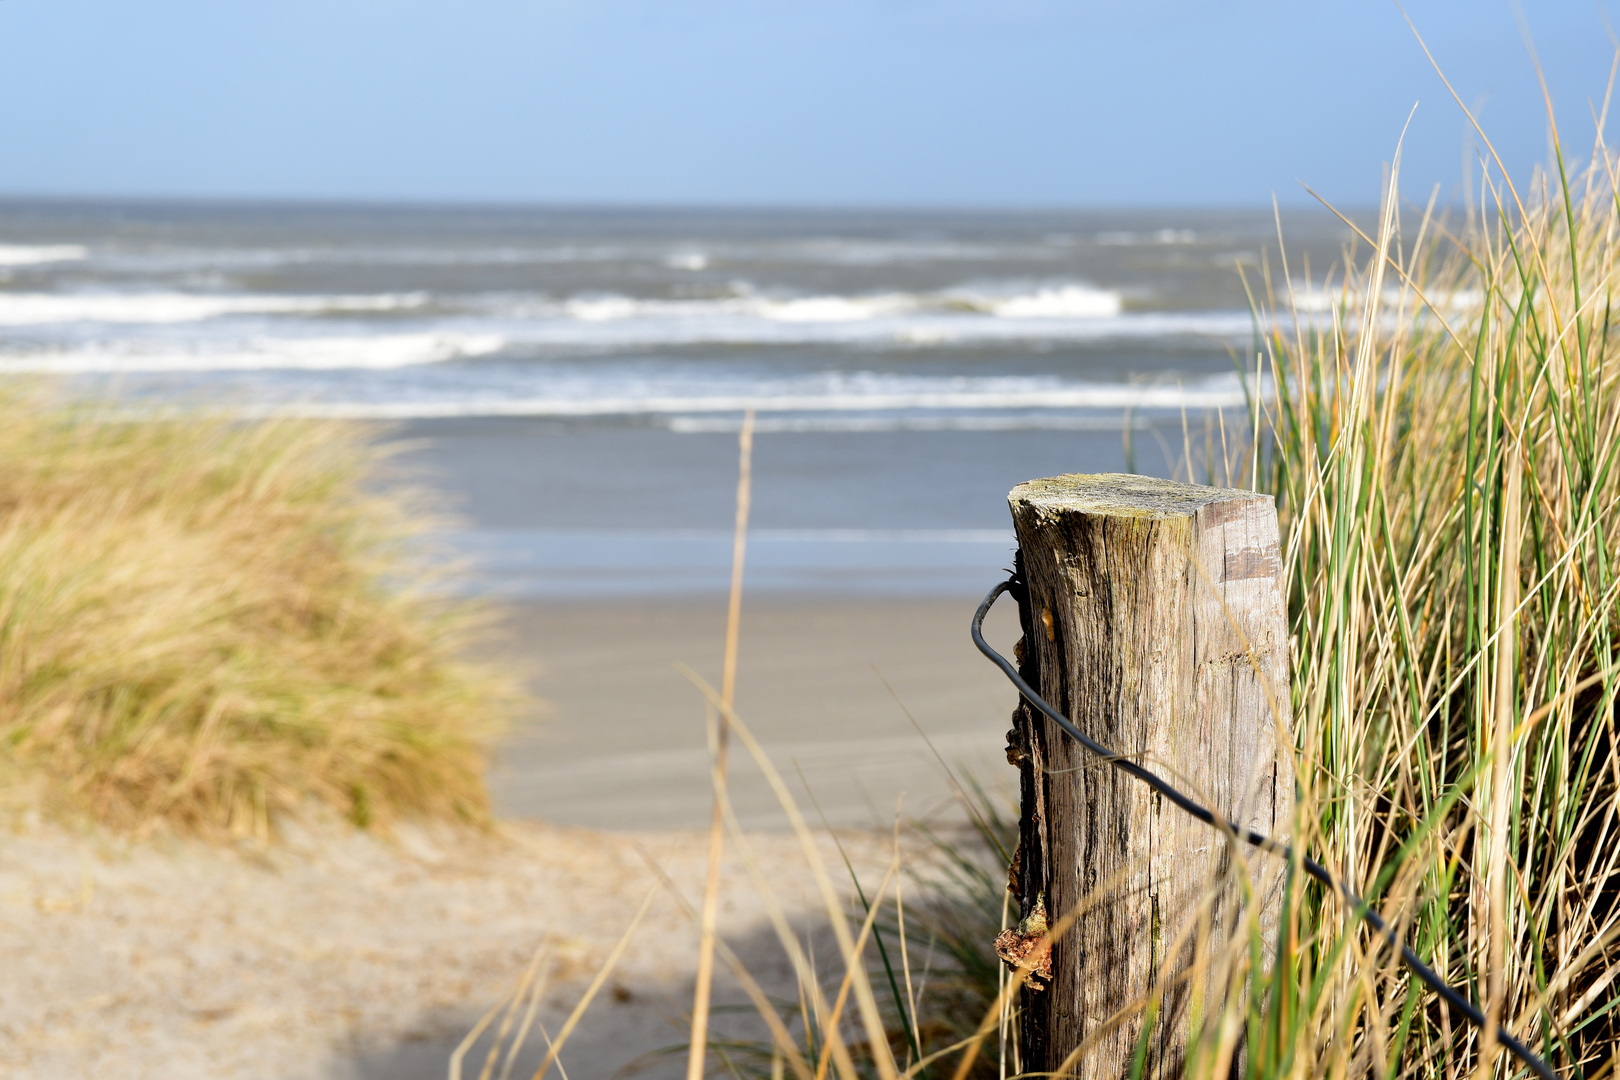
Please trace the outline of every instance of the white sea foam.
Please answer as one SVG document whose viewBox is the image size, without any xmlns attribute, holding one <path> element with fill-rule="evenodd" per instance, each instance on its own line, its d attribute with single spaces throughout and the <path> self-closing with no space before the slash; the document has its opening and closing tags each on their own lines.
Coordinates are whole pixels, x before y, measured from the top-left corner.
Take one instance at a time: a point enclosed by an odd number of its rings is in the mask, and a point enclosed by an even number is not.
<svg viewBox="0 0 1620 1080">
<path fill-rule="evenodd" d="M 636 299 L 615 295 L 578 297 L 561 304 L 560 314 L 588 323 L 630 322 L 698 325 L 703 322 L 718 327 L 723 320 L 736 325 L 750 320 L 783 323 L 853 323 L 925 310 L 930 305 L 927 297 L 902 293 L 860 296 L 831 295 L 791 298 L 745 295 L 697 300 Z M 554 309 L 546 303 L 526 303 L 514 309 L 540 322 Z"/>
<path fill-rule="evenodd" d="M 1180 409 L 1198 410 L 1239 407 L 1247 401 L 1234 378 L 1207 379 L 1193 385 L 1081 383 L 1042 378 L 976 377 L 941 379 L 899 376 L 762 382 L 726 392 L 698 383 L 683 392 L 674 379 L 639 387 L 623 377 L 607 376 L 552 386 L 549 393 L 403 400 L 302 402 L 267 410 L 308 416 L 383 419 L 486 417 L 520 417 L 675 416 L 682 426 L 670 423 L 675 430 L 708 431 L 692 414 L 740 413 L 749 408 L 766 413 L 898 413 L 932 411 Z M 1042 417 L 987 418 L 986 425 L 1038 427 Z M 899 430 L 895 425 L 914 418 L 884 416 L 867 427 L 871 430 Z M 1085 430 L 1095 418 L 1053 418 L 1049 422 Z M 837 424 L 836 418 L 791 419 L 793 423 Z M 625 393 L 601 393 L 606 385 L 627 384 Z M 914 420 L 923 425 L 937 421 L 923 416 Z M 1117 431 L 1118 420 L 1106 426 Z"/>
<path fill-rule="evenodd" d="M 258 337 L 230 342 L 190 343 L 120 342 L 0 356 L 0 373 L 71 374 L 101 374 L 278 370 L 380 370 L 424 365 L 497 352 L 505 343 L 498 335 L 478 334 L 418 333 L 307 337 Z"/>
<path fill-rule="evenodd" d="M 967 346 L 999 343 L 1170 338 L 1243 339 L 1252 332 L 1253 320 L 1246 312 L 1126 311 L 1119 292 L 1074 282 L 1022 286 L 990 283 L 937 291 L 798 296 L 766 295 L 739 284 L 731 295 L 691 299 L 645 298 L 598 293 L 559 300 L 532 293 L 440 295 L 424 292 L 361 294 L 235 294 L 172 291 L 55 293 L 0 291 L 0 327 L 28 328 L 28 336 L 0 354 L 0 371 L 91 373 L 174 371 L 317 370 L 407 367 L 513 349 L 526 352 L 592 354 L 707 346 L 820 346 L 862 349 Z M 389 314 L 387 325 L 364 326 L 355 320 Z"/>
<path fill-rule="evenodd" d="M 905 314 L 928 308 L 928 298 L 905 293 L 892 293 L 866 296 L 819 296 L 776 301 L 759 299 L 751 305 L 752 312 L 767 320 L 790 323 L 838 323 L 857 322 Z"/>
<path fill-rule="evenodd" d="M 538 320 L 557 313 L 586 322 L 713 320 L 717 318 L 754 319 L 785 323 L 854 323 L 908 315 L 989 316 L 1018 319 L 1092 319 L 1118 316 L 1124 308 L 1119 292 L 1073 283 L 1036 288 L 1032 291 L 965 287 L 934 293 L 895 292 L 857 295 L 820 295 L 804 297 L 782 297 L 758 294 L 739 283 L 736 295 L 694 300 L 642 299 L 609 294 L 576 297 L 559 304 L 517 297 L 507 302 L 506 312 Z"/>
<path fill-rule="evenodd" d="M 83 245 L 60 244 L 50 245 L 22 245 L 0 244 L 0 266 L 10 267 L 27 266 L 86 259 L 88 251 Z"/>
<path fill-rule="evenodd" d="M 431 297 L 425 292 L 361 295 L 218 295 L 172 292 L 122 293 L 32 293 L 0 292 L 0 325 L 19 326 L 78 323 L 177 324 L 245 314 L 295 315 L 358 314 L 400 311 L 423 307 Z"/>
<path fill-rule="evenodd" d="M 992 303 L 991 310 L 998 316 L 1009 318 L 1099 318 L 1117 316 L 1122 312 L 1122 298 L 1117 292 L 1076 285 L 1042 289 L 1034 293 L 1016 296 Z"/>
<path fill-rule="evenodd" d="M 600 348 L 714 344 L 934 345 L 983 341 L 1048 340 L 1203 336 L 1227 339 L 1246 337 L 1254 329 L 1251 315 L 1237 311 L 1126 311 L 1120 292 L 1070 282 L 1021 290 L 995 286 L 965 287 L 929 293 L 904 292 L 786 297 L 755 294 L 742 285 L 734 295 L 697 299 L 640 298 L 598 294 L 558 301 L 528 296 L 487 297 L 476 303 L 484 317 L 501 320 L 501 331 L 515 340 L 537 345 Z"/>
<path fill-rule="evenodd" d="M 793 296 L 762 294 L 739 282 L 730 295 L 691 299 L 641 298 L 615 294 L 590 294 L 558 299 L 531 293 L 437 295 L 426 292 L 338 295 L 230 294 L 171 291 L 57 293 L 0 291 L 0 327 L 39 327 L 44 335 L 85 335 L 85 327 L 142 326 L 204 324 L 235 318 L 299 319 L 390 314 L 413 322 L 393 325 L 392 330 L 497 334 L 515 344 L 592 350 L 711 344 L 905 346 L 1004 341 L 1204 336 L 1224 338 L 1245 337 L 1253 327 L 1248 313 L 1126 311 L 1119 292 L 1071 282 L 1019 288 L 995 283 L 937 291 Z M 313 333 L 312 326 L 288 324 L 289 338 Z M 97 338 L 116 331 L 93 330 Z"/>
<path fill-rule="evenodd" d="M 819 344 L 857 346 L 966 344 L 1028 340 L 1088 340 L 1193 337 L 1246 338 L 1254 328 L 1251 316 L 1243 312 L 1124 312 L 1110 316 L 1062 317 L 1031 314 L 1005 316 L 978 311 L 878 311 L 872 299 L 859 302 L 840 299 L 793 301 L 747 310 L 728 302 L 661 312 L 654 307 L 668 302 L 641 302 L 619 298 L 602 298 L 571 305 L 570 318 L 529 320 L 500 327 L 513 341 L 545 346 L 608 349 L 711 344 L 742 345 Z"/>
</svg>

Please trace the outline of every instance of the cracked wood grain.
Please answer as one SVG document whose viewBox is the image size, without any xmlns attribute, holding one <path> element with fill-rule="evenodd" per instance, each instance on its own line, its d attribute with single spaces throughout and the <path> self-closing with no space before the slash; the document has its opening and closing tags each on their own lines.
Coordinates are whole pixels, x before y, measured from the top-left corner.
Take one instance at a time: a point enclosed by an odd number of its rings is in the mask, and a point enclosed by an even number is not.
<svg viewBox="0 0 1620 1080">
<path fill-rule="evenodd" d="M 1229 819 L 1272 835 L 1286 830 L 1293 788 L 1279 751 L 1289 743 L 1289 656 L 1276 514 L 1269 495 L 1112 474 L 1060 476 L 1019 485 L 1008 496 L 1019 543 L 1021 674 L 1050 702 L 1101 744 L 1135 758 Z M 1042 900 L 1053 923 L 1085 900 L 1093 901 L 1054 947 L 1050 988 L 1025 995 L 1021 1038 L 1024 1070 L 1053 1071 L 1091 1035 L 1097 1042 L 1071 1070 L 1077 1078 L 1126 1076 L 1144 1021 L 1139 1012 L 1099 1037 L 1110 1016 L 1158 991 L 1163 999 L 1148 1037 L 1147 1078 L 1180 1076 L 1193 1014 L 1219 1005 L 1219 981 L 1206 970 L 1193 979 L 1195 957 L 1242 935 L 1240 873 L 1250 874 L 1268 946 L 1280 896 L 1278 870 L 1157 797 L 1148 787 L 1092 758 L 1055 725 L 1022 703 L 1014 715 L 1022 804 L 1016 887 L 1022 916 Z"/>
</svg>

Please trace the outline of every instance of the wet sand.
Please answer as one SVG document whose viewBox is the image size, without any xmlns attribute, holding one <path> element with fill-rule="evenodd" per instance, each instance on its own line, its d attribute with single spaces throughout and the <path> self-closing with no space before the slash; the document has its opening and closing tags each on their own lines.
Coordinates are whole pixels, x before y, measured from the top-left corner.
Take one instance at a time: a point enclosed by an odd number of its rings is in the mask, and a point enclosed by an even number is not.
<svg viewBox="0 0 1620 1080">
<path fill-rule="evenodd" d="M 1004 734 L 1016 695 L 1002 675 L 973 648 L 967 628 L 978 599 L 748 597 L 744 600 L 736 707 L 800 798 L 807 786 L 832 825 L 888 830 L 901 796 L 906 817 L 953 815 L 950 787 L 928 741 L 961 777 L 971 776 L 993 791 L 1011 791 L 1014 775 L 1003 759 Z M 555 602 L 514 605 L 506 611 L 509 640 L 496 651 L 501 662 L 520 666 L 544 706 L 502 741 L 488 778 L 501 815 L 614 830 L 706 827 L 712 804 L 703 696 L 674 666 L 679 661 L 718 686 L 726 616 L 723 596 L 590 604 Z M 730 791 L 740 819 L 750 829 L 785 828 L 777 801 L 745 751 L 733 749 Z M 1017 636 L 1014 608 L 1004 600 L 986 625 L 991 642 L 1008 652 Z"/>
</svg>

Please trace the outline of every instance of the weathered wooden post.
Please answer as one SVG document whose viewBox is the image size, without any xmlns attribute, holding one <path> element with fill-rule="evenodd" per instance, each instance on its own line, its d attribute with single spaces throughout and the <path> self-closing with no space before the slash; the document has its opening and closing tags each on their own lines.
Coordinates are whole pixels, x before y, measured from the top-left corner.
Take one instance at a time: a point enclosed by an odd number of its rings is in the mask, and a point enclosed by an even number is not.
<svg viewBox="0 0 1620 1080">
<path fill-rule="evenodd" d="M 1270 496 L 1127 475 L 1068 475 L 1021 484 L 1008 496 L 1019 542 L 1021 640 L 1017 655 L 1023 678 L 1088 736 L 1145 766 L 1234 822 L 1273 835 L 1287 829 L 1293 779 L 1280 765 L 1279 734 L 1289 728 L 1289 658 L 1276 513 Z M 1022 1069 L 1112 1079 L 1127 1075 L 1143 1029 L 1140 1009 L 1110 1032 L 1098 1033 L 1120 1009 L 1161 993 L 1143 1076 L 1179 1078 L 1193 1013 L 1219 1010 L 1221 991 L 1208 968 L 1193 969 L 1194 953 L 1218 951 L 1242 929 L 1235 867 L 1247 859 L 1250 881 L 1261 887 L 1262 926 L 1275 926 L 1279 866 L 1252 848 L 1239 851 L 1221 834 L 1166 802 L 1144 784 L 1102 763 L 1022 701 L 1008 749 L 1021 768 L 1021 842 L 1012 874 L 1025 931 L 1035 932 L 1081 906 L 1072 927 L 1052 944 L 1049 982 L 1023 995 Z M 1079 1060 L 1064 1062 L 1090 1037 L 1094 1043 Z"/>
</svg>

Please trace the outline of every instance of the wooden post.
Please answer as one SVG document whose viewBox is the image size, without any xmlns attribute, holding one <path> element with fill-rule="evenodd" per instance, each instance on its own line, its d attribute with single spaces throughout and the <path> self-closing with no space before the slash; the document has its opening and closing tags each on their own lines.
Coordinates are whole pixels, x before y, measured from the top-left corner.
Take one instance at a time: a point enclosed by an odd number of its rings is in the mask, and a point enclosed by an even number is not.
<svg viewBox="0 0 1620 1080">
<path fill-rule="evenodd" d="M 1294 784 L 1278 752 L 1289 724 L 1289 654 L 1276 515 L 1271 496 L 1128 475 L 1066 475 L 1019 485 L 1008 496 L 1019 542 L 1021 641 L 1016 653 L 1025 680 L 1091 738 L 1137 761 L 1235 822 L 1274 835 L 1287 829 Z M 1158 992 L 1163 997 L 1147 1041 L 1146 1077 L 1179 1078 L 1194 1017 L 1220 1010 L 1219 962 L 1192 975 L 1194 954 L 1215 955 L 1236 935 L 1245 936 L 1236 869 L 1245 865 L 1259 897 L 1270 956 L 1282 867 L 1253 849 L 1235 850 L 1221 834 L 1169 804 L 1140 782 L 1102 763 L 1022 701 L 1009 734 L 1009 758 L 1021 766 L 1021 845 L 1011 873 L 1023 924 L 997 942 L 1005 956 L 1029 949 L 1035 935 L 1082 905 L 1072 927 L 1053 942 L 1045 989 L 1023 991 L 1022 1070 L 1112 1079 L 1128 1075 L 1145 1019 L 1139 1008 L 1111 1032 L 1097 1034 L 1115 1013 Z M 1090 1036 L 1095 1042 L 1078 1060 L 1065 1062 Z"/>
</svg>

